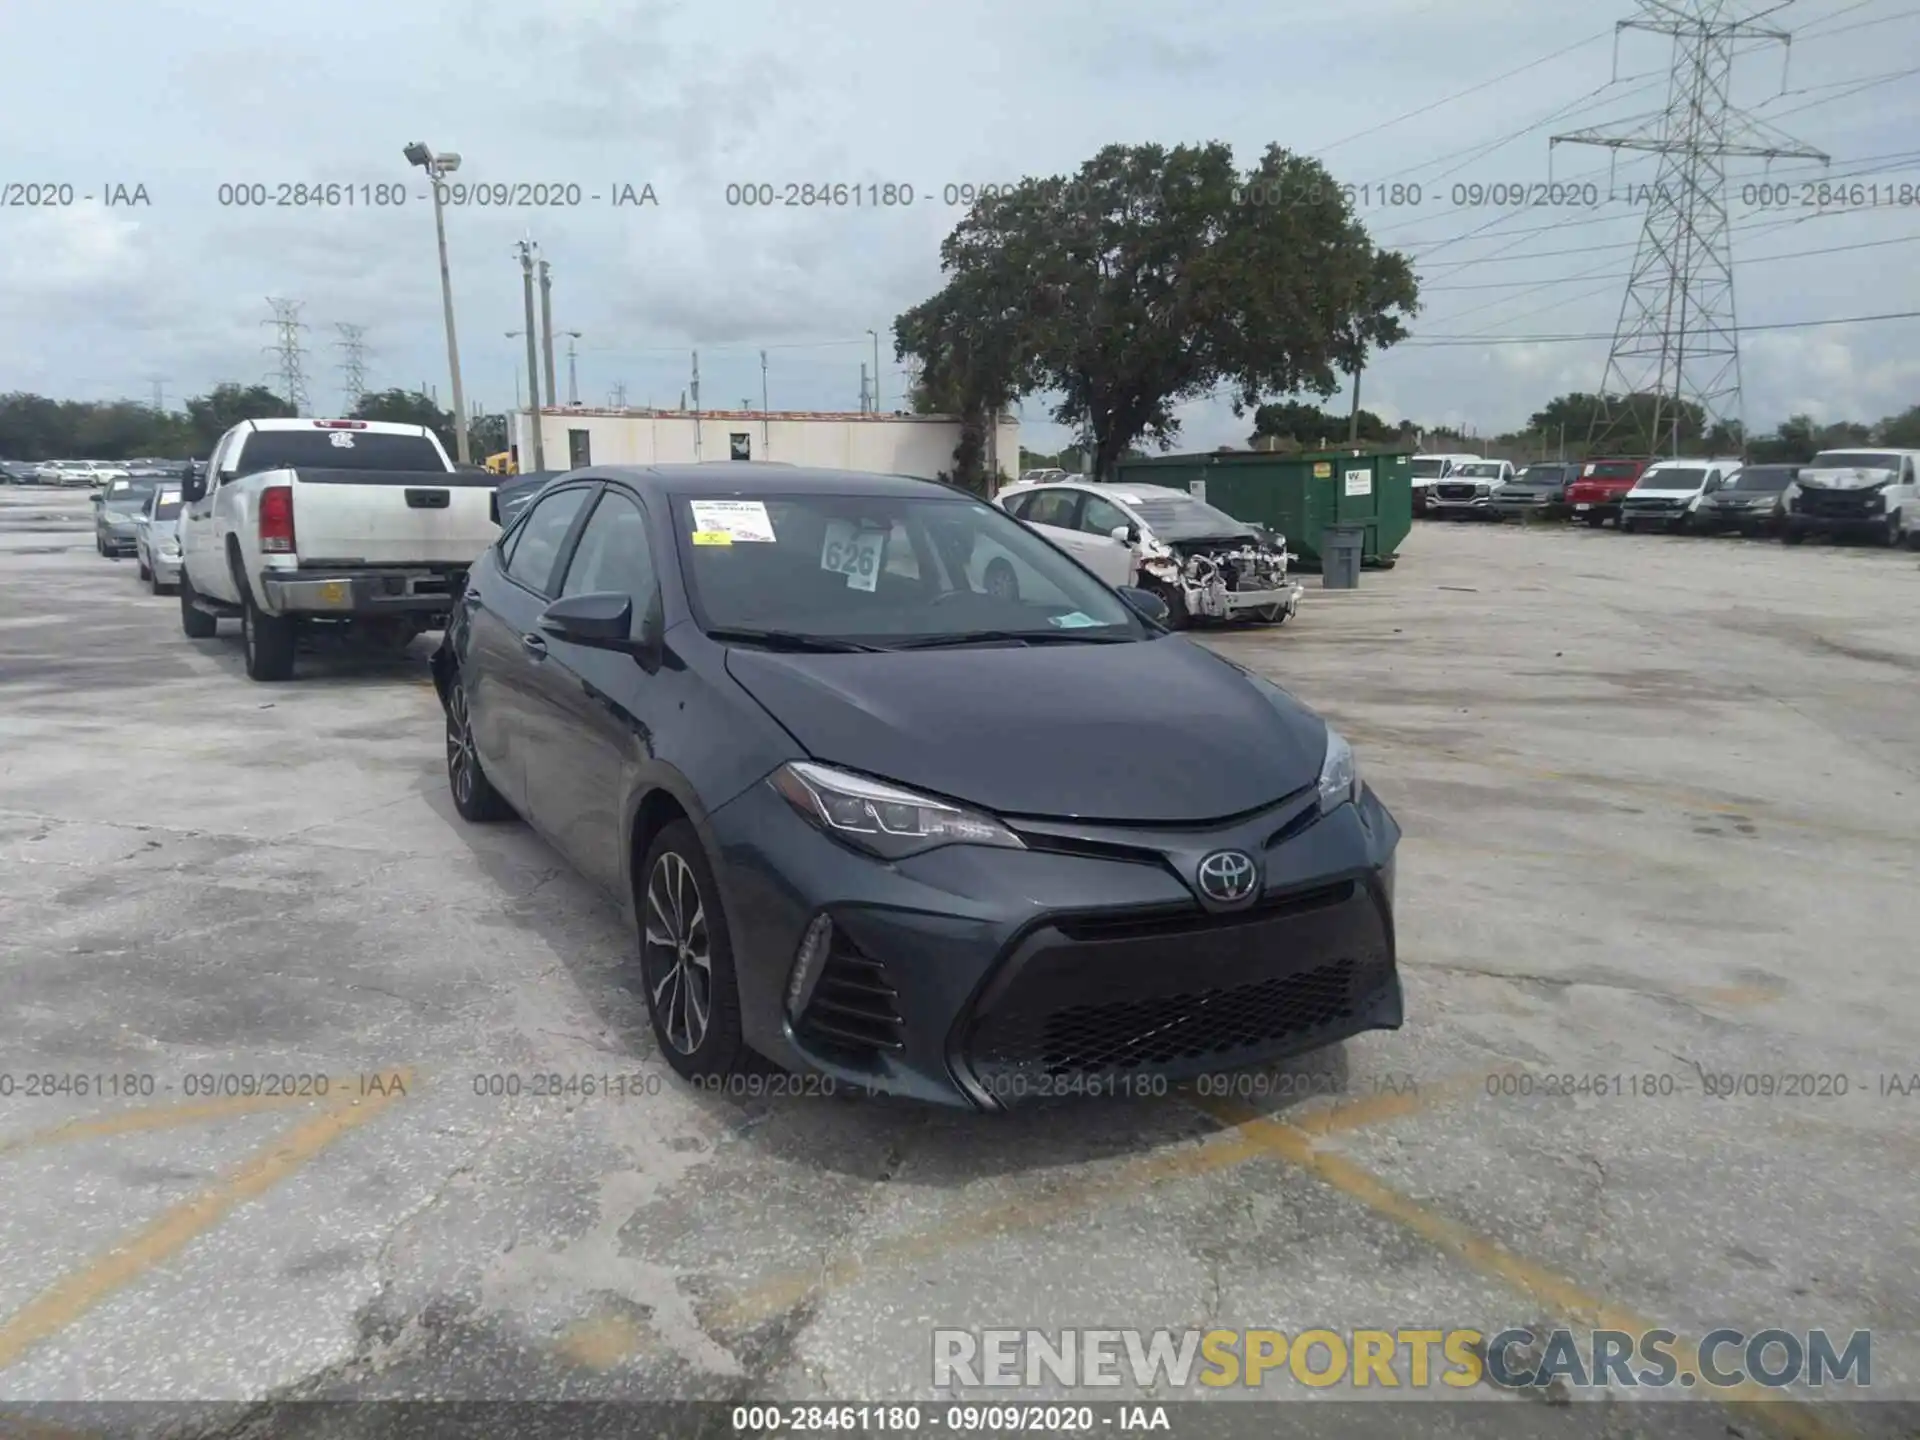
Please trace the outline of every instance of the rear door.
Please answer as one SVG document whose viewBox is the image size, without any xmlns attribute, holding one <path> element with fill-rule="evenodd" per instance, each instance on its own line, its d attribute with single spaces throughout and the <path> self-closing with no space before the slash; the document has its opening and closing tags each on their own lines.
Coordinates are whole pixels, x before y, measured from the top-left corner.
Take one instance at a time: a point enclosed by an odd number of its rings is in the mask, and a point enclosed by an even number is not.
<svg viewBox="0 0 1920 1440">
<path fill-rule="evenodd" d="M 544 495 L 507 538 L 497 570 L 487 576 L 484 589 L 470 582 L 464 602 L 469 608 L 470 645 L 464 673 L 473 738 L 489 778 L 520 814 L 533 821 L 527 790 L 527 750 L 540 723 L 539 671 L 548 658 L 547 639 L 538 633 L 538 617 L 551 598 L 557 568 L 598 486 L 593 482 L 567 486 Z"/>
<path fill-rule="evenodd" d="M 1028 500 L 1018 516 L 1022 521 L 1056 546 L 1078 556 L 1084 556 L 1084 548 L 1078 522 L 1083 494 L 1077 490 L 1053 487 L 1039 488 Z"/>
<path fill-rule="evenodd" d="M 500 535 L 491 513 L 494 478 L 481 472 L 451 470 L 432 436 L 347 427 L 351 422 L 314 421 L 310 428 L 258 430 L 249 437 L 241 457 L 243 473 L 288 469 L 295 471 L 294 520 L 298 556 L 302 564 L 469 564 Z"/>
</svg>

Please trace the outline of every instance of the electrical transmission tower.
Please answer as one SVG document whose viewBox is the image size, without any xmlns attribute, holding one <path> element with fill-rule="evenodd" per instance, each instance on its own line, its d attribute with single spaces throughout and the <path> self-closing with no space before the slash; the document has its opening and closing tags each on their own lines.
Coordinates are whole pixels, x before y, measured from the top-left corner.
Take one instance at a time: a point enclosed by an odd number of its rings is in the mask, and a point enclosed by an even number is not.
<svg viewBox="0 0 1920 1440">
<path fill-rule="evenodd" d="M 1683 420 L 1697 407 L 1703 433 L 1737 434 L 1742 415 L 1741 378 L 1727 203 L 1728 160 L 1806 160 L 1829 163 L 1830 157 L 1767 125 L 1733 104 L 1730 91 L 1735 45 L 1746 40 L 1790 44 L 1791 33 L 1754 23 L 1792 0 L 1741 15 L 1734 0 L 1639 0 L 1639 16 L 1616 23 L 1616 48 L 1620 31 L 1641 30 L 1667 35 L 1674 42 L 1666 107 L 1619 124 L 1552 136 L 1550 146 L 1569 143 L 1659 155 L 1655 183 L 1628 191 L 1631 199 L 1646 206 L 1646 216 L 1600 389 L 1601 402 L 1588 437 L 1588 452 L 1654 454 L 1678 454 Z"/>
<path fill-rule="evenodd" d="M 339 367 L 343 377 L 342 386 L 346 401 L 345 413 L 352 413 L 368 390 L 365 369 L 365 327 L 341 323 L 336 326 L 342 338 L 335 345 L 345 355 Z"/>
<path fill-rule="evenodd" d="M 298 317 L 303 304 L 299 302 L 269 297 L 268 302 L 273 311 L 273 318 L 263 323 L 275 326 L 277 333 L 276 344 L 266 348 L 279 362 L 270 377 L 296 416 L 306 414 L 309 406 L 304 373 L 305 350 L 299 336 L 308 328 Z"/>
</svg>

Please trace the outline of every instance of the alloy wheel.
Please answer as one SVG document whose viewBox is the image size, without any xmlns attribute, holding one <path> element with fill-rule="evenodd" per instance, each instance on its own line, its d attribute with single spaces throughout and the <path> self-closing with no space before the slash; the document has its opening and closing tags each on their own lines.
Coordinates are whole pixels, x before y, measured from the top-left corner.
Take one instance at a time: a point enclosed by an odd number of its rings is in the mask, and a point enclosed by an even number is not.
<svg viewBox="0 0 1920 1440">
<path fill-rule="evenodd" d="M 463 806 L 471 804 L 478 760 L 471 734 L 463 686 L 456 683 L 450 690 L 446 731 L 447 757 L 450 783 L 457 801 Z"/>
<path fill-rule="evenodd" d="M 668 1043 L 682 1055 L 692 1055 L 706 1038 L 712 1006 L 713 983 L 709 931 L 697 879 L 685 858 L 669 849 L 658 858 L 647 885 L 643 933 L 643 974 L 654 1014 Z"/>
</svg>

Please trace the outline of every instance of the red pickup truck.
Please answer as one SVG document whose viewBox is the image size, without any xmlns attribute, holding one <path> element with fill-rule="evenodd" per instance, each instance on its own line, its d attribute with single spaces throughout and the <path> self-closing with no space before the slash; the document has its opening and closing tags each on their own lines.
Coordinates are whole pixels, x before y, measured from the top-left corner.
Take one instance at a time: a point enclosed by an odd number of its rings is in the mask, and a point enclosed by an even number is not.
<svg viewBox="0 0 1920 1440">
<path fill-rule="evenodd" d="M 1618 521 L 1623 497 L 1631 490 L 1651 461 L 1634 459 L 1602 459 L 1587 461 L 1580 466 L 1578 477 L 1568 486 L 1565 497 L 1573 518 L 1595 528 L 1602 527 L 1607 519 Z"/>
</svg>

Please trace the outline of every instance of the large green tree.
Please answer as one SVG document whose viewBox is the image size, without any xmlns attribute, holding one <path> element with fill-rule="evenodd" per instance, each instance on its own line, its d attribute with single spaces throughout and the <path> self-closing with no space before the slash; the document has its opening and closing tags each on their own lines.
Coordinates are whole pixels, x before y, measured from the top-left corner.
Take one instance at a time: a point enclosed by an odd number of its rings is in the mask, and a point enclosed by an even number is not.
<svg viewBox="0 0 1920 1440">
<path fill-rule="evenodd" d="M 1033 179 L 979 200 L 940 247 L 945 283 L 939 292 L 895 321 L 896 355 L 919 362 L 927 399 L 948 403 L 963 420 L 962 471 L 979 418 L 1036 391 L 1058 396 L 1052 418 L 1089 438 L 1096 473 L 1104 474 L 1138 440 L 1169 448 L 1180 430 L 1176 407 L 1224 389 L 1238 415 L 1271 394 L 1330 394 L 1370 350 L 1397 343 L 1417 305 L 1417 288 L 1405 256 L 1375 249 L 1330 174 L 1316 161 L 1272 145 L 1249 173 L 1238 172 L 1229 146 L 1218 142 L 1192 146 L 1108 146 L 1069 176 Z"/>
<path fill-rule="evenodd" d="M 226 383 L 218 385 L 208 394 L 186 400 L 186 411 L 198 455 L 205 456 L 224 433 L 235 425 L 247 420 L 292 417 L 297 411 L 287 400 L 262 385 L 244 386 Z"/>
<path fill-rule="evenodd" d="M 450 456 L 456 453 L 453 412 L 442 409 L 429 394 L 418 390 L 389 389 L 362 395 L 350 414 L 351 418 L 423 426 L 435 433 Z"/>
</svg>

